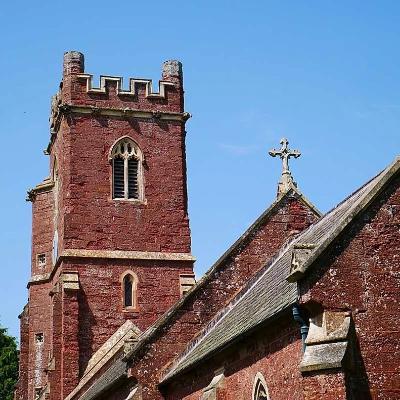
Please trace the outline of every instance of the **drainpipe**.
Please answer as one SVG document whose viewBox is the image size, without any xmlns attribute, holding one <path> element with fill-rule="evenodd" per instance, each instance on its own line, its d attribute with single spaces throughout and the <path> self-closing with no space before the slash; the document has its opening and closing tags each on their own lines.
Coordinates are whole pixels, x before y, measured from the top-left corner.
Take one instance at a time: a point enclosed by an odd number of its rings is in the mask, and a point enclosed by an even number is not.
<svg viewBox="0 0 400 400">
<path fill-rule="evenodd" d="M 303 353 L 306 347 L 305 342 L 309 329 L 309 324 L 308 320 L 304 315 L 299 305 L 300 304 L 294 304 L 292 308 L 293 317 L 296 322 L 300 325 L 300 330 L 303 346 Z"/>
</svg>

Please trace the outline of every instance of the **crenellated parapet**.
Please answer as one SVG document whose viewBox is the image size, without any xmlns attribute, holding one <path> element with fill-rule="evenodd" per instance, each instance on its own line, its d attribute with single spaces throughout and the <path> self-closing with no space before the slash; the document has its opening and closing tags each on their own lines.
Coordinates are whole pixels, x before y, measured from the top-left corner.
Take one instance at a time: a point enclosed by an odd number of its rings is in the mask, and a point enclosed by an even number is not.
<svg viewBox="0 0 400 400">
<path fill-rule="evenodd" d="M 166 96 L 166 87 L 170 86 L 175 86 L 173 82 L 164 81 L 160 80 L 158 83 L 158 91 L 153 91 L 153 85 L 152 80 L 148 79 L 129 78 L 129 90 L 123 90 L 123 77 L 107 76 L 100 76 L 100 84 L 97 88 L 93 86 L 93 75 L 89 74 L 80 74 L 76 77 L 86 81 L 86 89 L 87 93 L 101 93 L 106 94 L 109 89 L 115 89 L 117 95 L 128 96 L 138 96 L 139 93 L 138 86 L 143 85 L 145 86 L 145 98 L 159 98 L 164 99 Z"/>
<path fill-rule="evenodd" d="M 64 60 L 62 92 L 62 103 L 81 106 L 85 105 L 100 108 L 130 108 L 140 110 L 154 111 L 156 108 L 165 112 L 183 112 L 183 81 L 182 64 L 175 60 L 170 60 L 163 63 L 161 78 L 156 85 L 151 79 L 135 78 L 129 78 L 129 87 L 124 89 L 123 78 L 119 76 L 101 75 L 98 84 L 94 83 L 93 75 L 85 72 L 84 61 L 84 55 L 78 52 L 67 52 L 64 56 Z"/>
<path fill-rule="evenodd" d="M 165 61 L 162 66 L 161 77 L 157 85 L 151 79 L 135 78 L 129 78 L 129 83 L 127 89 L 124 85 L 124 80 L 121 76 L 101 75 L 98 83 L 94 82 L 93 75 L 85 72 L 84 54 L 76 51 L 71 51 L 64 54 L 63 77 L 59 92 L 52 99 L 50 122 L 50 130 L 51 136 L 49 145 L 45 150 L 45 154 L 49 154 L 62 122 L 66 118 L 71 122 L 71 116 L 78 116 L 86 118 L 106 118 L 130 120 L 134 119 L 154 123 L 169 123 L 178 124 L 185 123 L 191 115 L 184 111 L 183 90 L 183 79 L 182 64 L 176 60 Z"/>
</svg>

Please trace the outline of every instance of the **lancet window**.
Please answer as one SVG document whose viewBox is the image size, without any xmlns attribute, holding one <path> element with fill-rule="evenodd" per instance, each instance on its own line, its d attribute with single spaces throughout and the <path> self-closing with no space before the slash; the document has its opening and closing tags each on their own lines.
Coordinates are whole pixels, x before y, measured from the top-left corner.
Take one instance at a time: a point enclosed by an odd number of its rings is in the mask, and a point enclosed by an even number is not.
<svg viewBox="0 0 400 400">
<path fill-rule="evenodd" d="M 138 283 L 136 274 L 130 271 L 127 272 L 122 275 L 122 285 L 123 307 L 125 309 L 137 309 L 137 283 Z"/>
<path fill-rule="evenodd" d="M 257 372 L 254 383 L 253 388 L 253 395 L 252 400 L 270 400 L 267 387 L 265 380 L 261 374 Z"/>
</svg>

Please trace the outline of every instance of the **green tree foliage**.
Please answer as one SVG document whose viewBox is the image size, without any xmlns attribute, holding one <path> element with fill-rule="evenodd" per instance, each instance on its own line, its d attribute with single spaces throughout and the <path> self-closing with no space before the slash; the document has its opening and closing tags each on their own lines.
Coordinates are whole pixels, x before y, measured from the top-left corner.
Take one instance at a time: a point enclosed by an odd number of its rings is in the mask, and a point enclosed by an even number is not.
<svg viewBox="0 0 400 400">
<path fill-rule="evenodd" d="M 18 359 L 19 357 L 17 348 L 17 344 L 15 338 L 8 335 L 7 333 L 7 329 L 0 327 L 0 400 L 12 400 L 13 396 L 14 388 L 18 378 Z"/>
</svg>

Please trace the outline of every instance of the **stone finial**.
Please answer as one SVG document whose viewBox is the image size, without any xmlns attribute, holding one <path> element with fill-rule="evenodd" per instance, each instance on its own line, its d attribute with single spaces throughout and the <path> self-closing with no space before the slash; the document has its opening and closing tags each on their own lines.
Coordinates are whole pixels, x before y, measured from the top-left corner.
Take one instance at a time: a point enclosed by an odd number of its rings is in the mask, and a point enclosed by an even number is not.
<svg viewBox="0 0 400 400">
<path fill-rule="evenodd" d="M 282 161 L 282 173 L 281 178 L 278 184 L 278 196 L 280 196 L 287 192 L 290 188 L 297 187 L 297 185 L 292 176 L 290 171 L 289 164 L 289 159 L 292 157 L 296 158 L 300 157 L 301 153 L 297 150 L 290 150 L 288 147 L 289 142 L 286 138 L 282 138 L 280 142 L 281 146 L 280 150 L 273 149 L 269 151 L 269 155 L 273 157 L 279 156 Z"/>
<path fill-rule="evenodd" d="M 69 51 L 64 53 L 64 57 L 63 72 L 64 76 L 66 75 L 82 73 L 84 72 L 84 55 L 81 53 L 77 51 Z"/>
<path fill-rule="evenodd" d="M 176 60 L 168 60 L 163 63 L 162 74 L 162 79 L 165 80 L 177 80 L 182 83 L 183 78 L 183 74 L 182 63 Z"/>
</svg>

